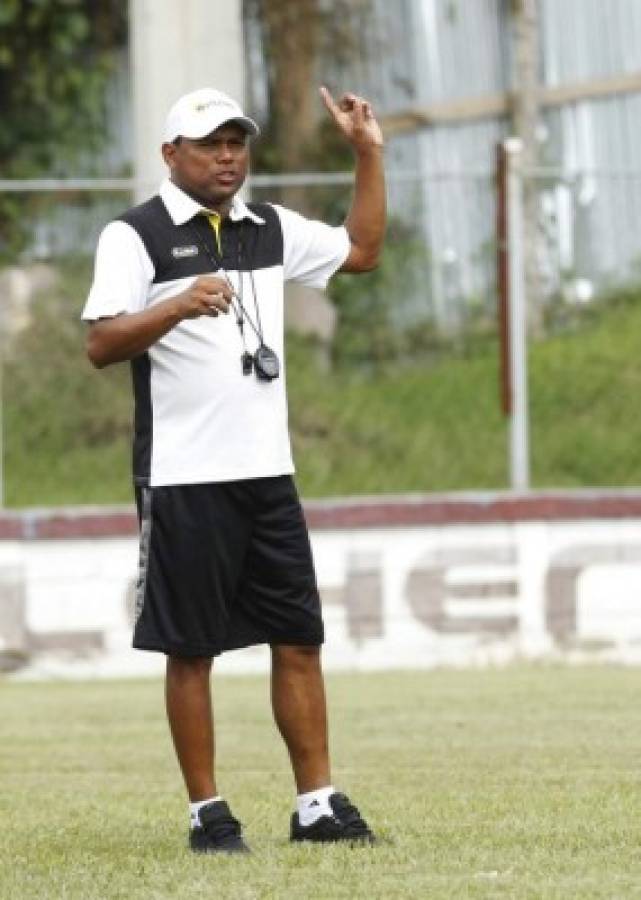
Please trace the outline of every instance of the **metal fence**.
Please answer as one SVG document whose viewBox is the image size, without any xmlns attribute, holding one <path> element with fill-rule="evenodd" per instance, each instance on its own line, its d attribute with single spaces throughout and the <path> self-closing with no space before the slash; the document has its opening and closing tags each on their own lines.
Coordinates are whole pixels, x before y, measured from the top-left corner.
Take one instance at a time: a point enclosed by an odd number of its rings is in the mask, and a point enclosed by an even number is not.
<svg viewBox="0 0 641 900">
<path fill-rule="evenodd" d="M 636 280 L 641 252 L 641 232 L 633 227 L 641 206 L 641 172 L 521 172 L 517 154 L 511 157 L 506 244 L 497 239 L 497 183 L 493 172 L 389 173 L 391 220 L 383 261 L 375 274 L 335 277 L 326 297 L 292 290 L 287 300 L 289 323 L 287 370 L 291 429 L 301 491 L 307 496 L 537 487 L 631 485 L 641 481 L 634 404 L 639 377 L 637 323 L 641 326 Z M 80 313 L 91 279 L 93 249 L 103 224 L 133 202 L 131 181 L 0 183 L 0 244 L 6 253 L 0 270 L 2 358 L 2 501 L 9 506 L 123 502 L 129 500 L 130 383 L 126 365 L 96 372 L 85 361 Z M 302 208 L 305 213 L 340 223 L 349 205 L 351 174 L 253 177 L 250 195 Z M 516 352 L 503 372 L 511 373 L 512 415 L 505 416 L 501 337 L 501 250 L 506 264 L 508 320 L 502 324 Z M 526 191 L 535 191 L 535 233 L 523 227 Z M 540 307 L 539 327 L 526 338 L 525 321 L 533 305 Z M 535 284 L 525 264 L 533 251 L 537 260 Z"/>
</svg>

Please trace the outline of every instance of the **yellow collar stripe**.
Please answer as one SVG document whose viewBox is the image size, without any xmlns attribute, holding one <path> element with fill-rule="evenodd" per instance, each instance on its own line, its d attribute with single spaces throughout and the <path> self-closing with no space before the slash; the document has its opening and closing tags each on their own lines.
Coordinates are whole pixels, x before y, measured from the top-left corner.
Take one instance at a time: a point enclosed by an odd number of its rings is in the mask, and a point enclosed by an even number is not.
<svg viewBox="0 0 641 900">
<path fill-rule="evenodd" d="M 220 233 L 221 225 L 221 218 L 218 213 L 207 210 L 202 210 L 208 220 L 215 234 L 218 251 L 222 256 L 221 237 Z"/>
</svg>

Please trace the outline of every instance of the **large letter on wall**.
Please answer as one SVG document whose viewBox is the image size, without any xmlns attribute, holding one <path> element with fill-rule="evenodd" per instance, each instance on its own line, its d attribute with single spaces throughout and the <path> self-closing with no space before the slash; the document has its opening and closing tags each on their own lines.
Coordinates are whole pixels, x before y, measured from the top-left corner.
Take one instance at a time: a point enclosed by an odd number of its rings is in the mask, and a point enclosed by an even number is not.
<svg viewBox="0 0 641 900">
<path fill-rule="evenodd" d="M 641 544 L 618 544 L 609 546 L 599 545 L 580 545 L 568 548 L 553 557 L 546 579 L 545 596 L 545 611 L 546 625 L 549 632 L 559 644 L 575 638 L 577 634 L 577 624 L 578 580 L 582 573 L 591 566 L 633 563 L 641 563 Z"/>
<path fill-rule="evenodd" d="M 515 614 L 454 615 L 449 607 L 450 601 L 473 600 L 482 605 L 488 601 L 517 599 L 518 587 L 514 579 L 493 579 L 455 584 L 447 581 L 453 569 L 491 565 L 512 566 L 516 561 L 515 551 L 511 546 L 498 547 L 466 547 L 437 549 L 425 555 L 410 575 L 407 582 L 407 598 L 414 614 L 427 627 L 442 634 L 465 633 L 489 633 L 503 636 L 517 630 L 519 617 Z"/>
</svg>

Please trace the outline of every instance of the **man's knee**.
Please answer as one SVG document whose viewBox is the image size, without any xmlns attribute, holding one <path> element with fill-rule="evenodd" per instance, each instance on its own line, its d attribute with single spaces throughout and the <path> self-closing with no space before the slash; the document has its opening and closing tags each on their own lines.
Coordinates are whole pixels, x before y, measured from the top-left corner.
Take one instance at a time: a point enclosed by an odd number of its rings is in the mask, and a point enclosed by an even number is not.
<svg viewBox="0 0 641 900">
<path fill-rule="evenodd" d="M 169 655 L 167 658 L 167 677 L 172 679 L 185 680 L 208 678 L 211 670 L 213 660 L 209 657 L 182 657 Z"/>
<path fill-rule="evenodd" d="M 316 645 L 272 645 L 271 648 L 274 663 L 281 666 L 286 666 L 289 668 L 305 670 L 318 665 L 320 657 L 321 646 Z"/>
</svg>

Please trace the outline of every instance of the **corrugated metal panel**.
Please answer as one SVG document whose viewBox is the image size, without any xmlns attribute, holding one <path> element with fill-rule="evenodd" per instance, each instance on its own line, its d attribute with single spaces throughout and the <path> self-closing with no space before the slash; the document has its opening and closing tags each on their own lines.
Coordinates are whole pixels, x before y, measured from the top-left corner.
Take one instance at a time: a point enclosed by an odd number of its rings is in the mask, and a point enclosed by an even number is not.
<svg viewBox="0 0 641 900">
<path fill-rule="evenodd" d="M 418 37 L 425 51 L 418 56 L 418 95 L 421 103 L 426 104 L 450 99 L 487 94 L 503 90 L 507 82 L 508 64 L 507 41 L 501 13 L 503 0 L 417 0 L 419 31 Z"/>
<path fill-rule="evenodd" d="M 641 4 L 636 0 L 556 0 L 540 0 L 541 7 L 542 69 L 544 84 L 557 85 L 641 70 Z"/>
<path fill-rule="evenodd" d="M 130 84 L 130 62 L 128 50 L 123 48 L 118 54 L 112 77 L 110 81 L 106 99 L 109 128 L 109 136 L 104 147 L 104 160 L 101 166 L 101 176 L 128 174 L 131 170 L 131 155 L 133 144 L 133 120 Z M 78 175 L 77 171 L 71 174 Z"/>
<path fill-rule="evenodd" d="M 559 264 L 561 268 L 575 270 L 578 276 L 587 278 L 599 285 L 608 280 L 627 278 L 641 256 L 641 233 L 638 226 L 641 216 L 641 155 L 639 149 L 640 134 L 637 123 L 641 122 L 641 95 L 629 95 L 596 102 L 585 101 L 550 112 L 546 116 L 550 135 L 546 143 L 548 155 L 566 174 L 567 180 L 551 190 L 557 201 L 550 210 L 551 219 L 556 222 L 557 242 L 568 247 Z"/>
<path fill-rule="evenodd" d="M 461 126 L 423 130 L 419 139 L 423 158 L 430 163 L 423 182 L 424 226 L 430 251 L 431 267 L 431 307 L 438 320 L 449 327 L 455 327 L 462 319 L 467 304 L 477 304 L 486 309 L 493 303 L 494 269 L 495 191 L 488 156 L 504 133 L 504 124 L 494 119 Z M 429 175 L 440 172 L 462 174 Z"/>
<path fill-rule="evenodd" d="M 568 276 L 588 279 L 596 288 L 636 272 L 641 258 L 641 176 L 641 130 L 641 95 L 619 95 L 571 104 L 544 112 L 541 150 L 543 162 L 568 174 L 569 178 L 542 185 L 542 228 L 541 267 L 548 274 L 548 290 L 555 291 Z M 416 0 L 413 20 L 418 105 L 504 91 L 510 84 L 509 46 L 511 25 L 507 0 Z M 431 305 L 442 322 L 451 322 L 461 315 L 461 305 L 484 294 L 489 303 L 493 287 L 491 266 L 480 266 L 477 260 L 487 258 L 494 231 L 494 201 L 489 187 L 470 189 L 470 179 L 426 180 L 423 195 L 423 225 L 432 260 Z M 556 86 L 641 71 L 641 2 L 636 0 L 541 0 L 541 67 L 543 83 Z M 493 167 L 496 142 L 508 133 L 508 120 L 489 119 L 482 122 L 426 128 L 417 133 L 420 166 L 426 173 L 441 170 L 468 172 Z M 632 170 L 629 175 L 607 174 L 607 170 Z M 400 196 L 394 198 L 393 208 L 401 215 Z"/>
<path fill-rule="evenodd" d="M 559 249 L 558 270 L 565 269 L 593 283 L 596 288 L 610 281 L 622 280 L 634 273 L 641 257 L 641 239 L 638 224 L 641 213 L 641 94 L 620 94 L 597 100 L 585 100 L 545 113 L 548 135 L 543 147 L 546 162 L 559 167 L 573 180 L 547 191 L 544 198 L 556 231 L 555 240 Z M 565 84 L 641 71 L 641 4 L 636 0 L 611 0 L 606 4 L 599 0 L 542 0 L 542 70 L 544 83 L 551 85 Z"/>
<path fill-rule="evenodd" d="M 362 6 L 355 2 L 352 14 L 351 31 L 358 44 L 349 55 L 349 59 L 339 66 L 329 58 L 326 65 L 342 90 L 347 88 L 370 98 L 379 113 L 383 114 L 407 107 L 416 100 L 418 81 L 416 77 L 418 61 L 423 51 L 417 40 L 416 20 L 418 9 L 415 0 L 396 0 L 392 4 L 386 0 L 370 0 Z"/>
<path fill-rule="evenodd" d="M 495 201 L 492 177 L 496 144 L 506 133 L 506 124 L 497 118 L 422 129 L 416 134 L 419 168 L 424 178 L 417 194 L 421 198 L 423 230 L 428 248 L 429 276 L 425 291 L 412 301 L 410 314 L 418 317 L 432 315 L 447 328 L 457 328 L 471 305 L 488 309 L 494 303 L 494 249 Z M 508 80 L 508 44 L 503 13 L 503 0 L 415 0 L 413 16 L 417 83 L 416 102 L 421 105 L 504 91 Z M 403 215 L 403 209 L 395 204 L 401 197 L 392 197 L 392 213 Z M 394 136 L 389 143 L 393 149 L 400 139 Z"/>
</svg>

